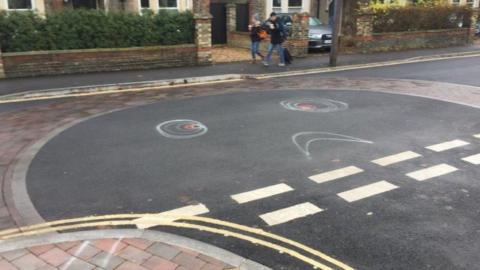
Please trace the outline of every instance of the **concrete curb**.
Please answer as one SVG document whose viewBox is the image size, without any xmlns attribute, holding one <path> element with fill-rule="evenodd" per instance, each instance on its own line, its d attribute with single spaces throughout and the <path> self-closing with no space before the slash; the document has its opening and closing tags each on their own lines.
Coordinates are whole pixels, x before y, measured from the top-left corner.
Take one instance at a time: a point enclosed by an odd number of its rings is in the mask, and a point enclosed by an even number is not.
<svg viewBox="0 0 480 270">
<path fill-rule="evenodd" d="M 452 59 L 475 57 L 480 56 L 480 50 L 473 51 L 442 54 L 427 56 L 422 56 L 396 60 L 335 67 L 314 68 L 274 73 L 254 74 L 232 74 L 182 78 L 151 81 L 145 81 L 126 83 L 87 86 L 67 88 L 50 89 L 30 91 L 0 96 L 0 104 L 18 102 L 59 98 L 126 92 L 134 92 L 163 89 L 167 88 L 176 87 L 194 86 L 204 84 L 232 82 L 248 79 L 267 79 L 281 77 L 299 76 L 362 69 L 391 66 L 416 63 L 436 61 Z"/>
<path fill-rule="evenodd" d="M 235 267 L 241 270 L 272 270 L 272 269 L 223 249 L 195 240 L 180 236 L 168 233 L 156 231 L 128 229 L 113 229 L 111 230 L 99 230 L 57 234 L 50 234 L 20 239 L 0 241 L 0 253 L 7 252 L 39 245 L 54 244 L 65 242 L 75 241 L 94 240 L 106 238 L 141 238 L 155 242 L 159 242 L 178 247 L 189 249 Z"/>
</svg>

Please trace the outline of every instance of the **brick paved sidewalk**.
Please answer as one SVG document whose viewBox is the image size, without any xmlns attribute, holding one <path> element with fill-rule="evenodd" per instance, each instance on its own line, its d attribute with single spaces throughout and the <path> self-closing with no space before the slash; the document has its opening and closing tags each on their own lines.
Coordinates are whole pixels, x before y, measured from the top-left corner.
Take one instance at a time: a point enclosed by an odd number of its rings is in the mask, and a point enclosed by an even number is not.
<svg viewBox="0 0 480 270">
<path fill-rule="evenodd" d="M 113 238 L 106 239 L 77 241 L 28 247 L 8 252 L 0 253 L 0 270 L 48 270 L 52 269 L 67 270 L 97 270 L 104 269 L 109 270 L 113 269 L 118 270 L 223 270 L 235 268 L 222 262 L 194 251 L 144 239 L 136 238 L 117 239 Z"/>
</svg>

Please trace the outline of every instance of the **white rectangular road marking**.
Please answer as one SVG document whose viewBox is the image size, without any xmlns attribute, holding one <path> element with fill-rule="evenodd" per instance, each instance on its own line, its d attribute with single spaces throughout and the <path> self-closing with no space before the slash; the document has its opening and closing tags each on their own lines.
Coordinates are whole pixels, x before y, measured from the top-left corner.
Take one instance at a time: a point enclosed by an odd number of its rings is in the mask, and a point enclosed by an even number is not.
<svg viewBox="0 0 480 270">
<path fill-rule="evenodd" d="M 416 158 L 422 156 L 419 154 L 411 151 L 408 151 L 397 154 L 388 156 L 374 160 L 372 162 L 378 165 L 382 166 L 386 166 L 408 160 Z"/>
<path fill-rule="evenodd" d="M 386 181 L 380 181 L 375 183 L 363 186 L 337 194 L 339 196 L 348 202 L 352 202 L 356 201 L 373 196 L 398 188 L 398 186 L 392 184 Z"/>
<path fill-rule="evenodd" d="M 309 177 L 309 179 L 317 183 L 323 183 L 331 181 L 349 176 L 363 172 L 364 170 L 354 166 L 350 166 L 343 168 L 339 169 L 330 171 L 315 175 Z"/>
<path fill-rule="evenodd" d="M 441 165 L 436 165 L 428 168 L 415 171 L 407 174 L 407 176 L 419 181 L 422 181 L 436 177 L 448 174 L 458 170 L 458 169 L 454 167 L 447 164 L 439 164 Z"/>
<path fill-rule="evenodd" d="M 479 138 L 480 140 L 480 133 L 473 136 L 476 138 Z"/>
<path fill-rule="evenodd" d="M 426 148 L 433 151 L 438 152 L 440 152 L 448 150 L 455 148 L 464 146 L 469 144 L 470 143 L 460 140 L 454 140 L 450 141 L 438 144 L 425 147 Z"/>
<path fill-rule="evenodd" d="M 315 214 L 320 212 L 324 210 L 312 204 L 307 202 L 289 207 L 264 214 L 260 215 L 260 218 L 264 220 L 269 226 L 272 226 L 288 222 L 292 220 Z"/>
<path fill-rule="evenodd" d="M 477 155 L 474 155 L 463 158 L 461 159 L 467 162 L 471 163 L 475 165 L 480 165 L 480 154 L 475 154 Z"/>
<path fill-rule="evenodd" d="M 164 217 L 164 215 L 181 216 L 195 216 L 208 213 L 209 209 L 205 205 L 201 204 L 197 204 L 195 205 L 191 205 L 171 210 L 152 215 L 146 216 L 133 221 L 136 222 L 139 229 L 144 229 L 156 226 L 159 221 L 160 220 L 164 222 L 172 222 L 177 219 L 173 217 Z"/>
<path fill-rule="evenodd" d="M 248 202 L 266 198 L 272 196 L 280 194 L 294 190 L 294 189 L 287 185 L 282 183 L 283 184 L 279 184 L 266 187 L 250 191 L 237 194 L 233 195 L 231 195 L 231 198 L 240 204 L 246 203 Z"/>
</svg>

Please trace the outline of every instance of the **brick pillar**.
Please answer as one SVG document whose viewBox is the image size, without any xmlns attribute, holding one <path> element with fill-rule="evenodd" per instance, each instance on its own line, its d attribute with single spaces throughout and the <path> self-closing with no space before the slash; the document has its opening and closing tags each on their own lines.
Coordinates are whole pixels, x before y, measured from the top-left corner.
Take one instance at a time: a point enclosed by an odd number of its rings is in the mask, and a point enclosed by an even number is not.
<svg viewBox="0 0 480 270">
<path fill-rule="evenodd" d="M 266 20 L 266 0 L 250 0 L 249 3 L 249 10 L 250 16 L 249 20 L 250 22 L 253 17 L 253 16 L 257 16 L 257 19 L 261 21 Z"/>
<path fill-rule="evenodd" d="M 468 43 L 473 43 L 475 38 L 475 35 L 476 25 L 478 21 L 479 17 L 479 9 L 477 8 L 472 10 L 472 17 L 471 17 L 469 30 Z"/>
<path fill-rule="evenodd" d="M 308 54 L 308 44 L 309 40 L 308 36 L 309 30 L 309 17 L 308 13 L 298 13 L 293 15 L 291 34 L 290 38 L 288 39 L 287 46 L 289 49 L 292 56 L 299 57 L 306 57 Z"/>
<path fill-rule="evenodd" d="M 373 32 L 374 14 L 370 10 L 366 9 L 361 9 L 357 15 L 356 22 L 356 33 L 355 42 L 354 46 L 363 52 L 368 52 L 369 43 L 372 39 Z"/>
<path fill-rule="evenodd" d="M 356 31 L 356 35 L 359 36 L 365 37 L 372 36 L 373 32 L 373 21 L 374 17 L 372 13 L 367 12 L 363 12 L 358 14 L 357 19 Z"/>
<path fill-rule="evenodd" d="M 211 24 L 212 16 L 209 14 L 195 14 L 194 18 L 195 22 L 195 42 L 197 46 L 197 65 L 210 65 L 212 62 L 212 43 Z"/>
<path fill-rule="evenodd" d="M 3 64 L 2 52 L 0 50 L 0 79 L 6 78 L 6 77 Z"/>
<path fill-rule="evenodd" d="M 193 12 L 194 14 L 198 14 L 205 15 L 210 14 L 210 0 L 193 0 Z"/>
<path fill-rule="evenodd" d="M 236 4 L 232 3 L 230 3 L 226 5 L 227 21 L 227 32 L 235 32 L 236 30 Z"/>
</svg>

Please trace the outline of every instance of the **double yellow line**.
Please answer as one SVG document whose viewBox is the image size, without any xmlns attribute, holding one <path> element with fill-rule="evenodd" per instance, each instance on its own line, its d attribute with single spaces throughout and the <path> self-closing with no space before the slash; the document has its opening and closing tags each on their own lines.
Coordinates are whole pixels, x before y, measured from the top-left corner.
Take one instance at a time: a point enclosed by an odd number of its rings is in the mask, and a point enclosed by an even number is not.
<svg viewBox="0 0 480 270">
<path fill-rule="evenodd" d="M 206 217 L 165 215 L 153 214 L 120 214 L 116 215 L 93 216 L 81 218 L 69 219 L 56 221 L 30 226 L 0 231 L 0 240 L 14 239 L 14 238 L 38 235 L 57 231 L 58 232 L 98 227 L 119 226 L 135 226 L 145 224 L 150 225 L 172 227 L 203 231 L 227 237 L 231 237 L 252 243 L 252 244 L 269 248 L 283 254 L 287 254 L 297 259 L 318 269 L 325 270 L 343 269 L 344 270 L 353 270 L 353 268 L 319 251 L 300 243 L 284 237 L 258 229 L 234 223 Z M 148 217 L 147 221 L 142 221 L 144 217 Z"/>
</svg>

